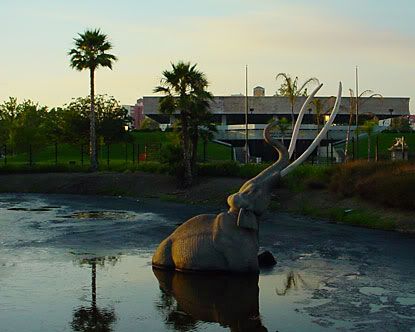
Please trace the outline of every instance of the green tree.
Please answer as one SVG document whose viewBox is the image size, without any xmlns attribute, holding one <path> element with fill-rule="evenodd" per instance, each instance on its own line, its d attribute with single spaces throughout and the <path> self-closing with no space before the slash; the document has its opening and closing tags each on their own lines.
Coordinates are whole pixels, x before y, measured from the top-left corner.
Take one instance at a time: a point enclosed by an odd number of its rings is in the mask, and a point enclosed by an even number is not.
<svg viewBox="0 0 415 332">
<path fill-rule="evenodd" d="M 9 100 L 4 102 L 0 106 L 0 143 L 4 144 L 13 145 L 13 135 L 15 131 L 15 122 L 19 109 L 17 99 L 9 96 Z"/>
<path fill-rule="evenodd" d="M 82 34 L 78 34 L 79 38 L 74 38 L 75 48 L 71 49 L 68 54 L 71 56 L 71 67 L 80 71 L 87 69 L 90 73 L 90 145 L 90 150 L 91 170 L 96 171 L 98 168 L 98 163 L 96 147 L 95 105 L 94 99 L 95 95 L 94 86 L 95 74 L 95 70 L 101 67 L 107 67 L 112 69 L 113 62 L 118 59 L 113 55 L 108 53 L 106 53 L 112 49 L 112 45 L 108 40 L 107 35 L 103 34 L 99 29 L 87 30 Z"/>
<path fill-rule="evenodd" d="M 120 141 L 125 138 L 125 127 L 131 120 L 128 113 L 114 97 L 109 97 L 105 95 L 96 95 L 94 103 L 95 103 L 96 133 L 97 137 L 102 137 L 102 140 L 107 144 Z M 80 97 L 73 100 L 67 105 L 65 105 L 63 112 L 63 120 L 64 132 L 63 136 L 70 142 L 79 142 L 84 143 L 82 138 L 87 136 L 89 131 L 88 124 L 88 117 L 91 100 L 89 96 L 87 97 Z"/>
<path fill-rule="evenodd" d="M 204 113 L 208 107 L 208 102 L 213 96 L 206 90 L 208 86 L 208 82 L 204 73 L 196 69 L 196 64 L 192 65 L 188 62 L 179 62 L 176 64 L 172 64 L 172 70 L 165 70 L 159 86 L 155 87 L 154 92 L 164 94 L 159 103 L 159 111 L 164 114 L 171 114 L 178 113 L 178 120 L 180 123 L 180 136 L 183 159 L 184 174 L 183 175 L 183 184 L 186 188 L 191 185 L 193 180 L 192 167 L 192 153 L 193 149 L 192 142 L 195 127 L 198 121 L 199 112 Z"/>
<path fill-rule="evenodd" d="M 47 143 L 47 132 L 48 128 L 46 120 L 48 113 L 47 107 L 39 105 L 30 100 L 26 100 L 21 103 L 18 103 L 16 98 L 9 98 L 9 100 L 0 105 L 0 128 L 4 129 L 0 134 L 0 138 L 3 143 L 8 145 L 10 150 L 21 152 L 22 151 L 26 151 L 31 144 L 32 149 L 36 149 Z"/>
</svg>

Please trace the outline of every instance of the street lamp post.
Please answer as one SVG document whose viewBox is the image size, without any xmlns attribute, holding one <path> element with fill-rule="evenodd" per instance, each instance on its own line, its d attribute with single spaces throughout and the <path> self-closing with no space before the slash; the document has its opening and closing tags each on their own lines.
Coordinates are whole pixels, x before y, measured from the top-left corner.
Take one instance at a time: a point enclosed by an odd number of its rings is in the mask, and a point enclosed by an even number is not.
<svg viewBox="0 0 415 332">
<path fill-rule="evenodd" d="M 358 159 L 359 145 L 359 99 L 358 80 L 358 68 L 356 65 L 355 71 L 355 75 L 356 93 L 356 159 Z"/>
<path fill-rule="evenodd" d="M 248 148 L 249 150 L 248 141 L 248 67 L 246 64 L 245 71 L 245 163 L 247 164 L 249 161 L 249 157 Z"/>
<path fill-rule="evenodd" d="M 252 117 L 254 110 L 254 108 L 249 108 L 250 114 L 250 122 L 254 123 L 253 122 L 253 117 Z M 255 146 L 255 142 L 253 142 L 252 149 L 252 155 L 255 156 L 255 149 L 254 151 Z"/>
</svg>

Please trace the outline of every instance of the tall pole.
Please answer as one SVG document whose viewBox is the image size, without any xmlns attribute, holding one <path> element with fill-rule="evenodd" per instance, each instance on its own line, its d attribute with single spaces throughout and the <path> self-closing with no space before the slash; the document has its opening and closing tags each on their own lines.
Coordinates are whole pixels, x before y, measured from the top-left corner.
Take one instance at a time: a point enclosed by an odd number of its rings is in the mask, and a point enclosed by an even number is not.
<svg viewBox="0 0 415 332">
<path fill-rule="evenodd" d="M 358 79 L 358 68 L 356 65 L 355 71 L 355 75 L 356 93 L 356 130 L 356 152 L 357 154 L 356 159 L 358 159 L 359 145 L 359 98 Z"/>
<path fill-rule="evenodd" d="M 249 161 L 248 148 L 248 67 L 246 64 L 245 71 L 245 161 L 246 165 Z"/>
</svg>

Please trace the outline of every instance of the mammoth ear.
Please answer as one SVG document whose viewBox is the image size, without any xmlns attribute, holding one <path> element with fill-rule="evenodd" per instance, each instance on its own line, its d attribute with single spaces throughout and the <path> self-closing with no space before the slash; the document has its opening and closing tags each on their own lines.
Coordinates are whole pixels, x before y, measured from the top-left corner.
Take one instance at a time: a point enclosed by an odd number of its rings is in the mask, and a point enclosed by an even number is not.
<svg viewBox="0 0 415 332">
<path fill-rule="evenodd" d="M 240 227 L 249 229 L 254 230 L 258 230 L 258 227 L 257 218 L 253 212 L 249 210 L 242 208 L 241 208 L 238 215 L 237 224 Z"/>
</svg>

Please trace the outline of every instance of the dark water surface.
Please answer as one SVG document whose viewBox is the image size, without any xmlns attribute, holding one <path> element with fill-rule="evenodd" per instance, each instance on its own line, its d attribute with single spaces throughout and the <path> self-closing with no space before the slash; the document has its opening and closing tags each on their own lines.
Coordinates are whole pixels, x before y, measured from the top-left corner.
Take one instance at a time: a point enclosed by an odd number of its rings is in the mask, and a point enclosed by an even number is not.
<svg viewBox="0 0 415 332">
<path fill-rule="evenodd" d="M 214 209 L 152 201 L 139 201 L 130 199 L 101 197 L 21 194 L 0 194 L 0 331 L 303 331 L 415 331 L 415 239 L 406 235 L 331 224 L 284 214 L 269 215 L 260 226 L 260 241 L 263 248 L 271 251 L 276 256 L 278 263 L 274 269 L 261 271 L 260 276 L 199 276 L 153 271 L 151 267 L 151 255 L 158 243 L 183 221 L 199 213 L 217 213 Z"/>
</svg>

